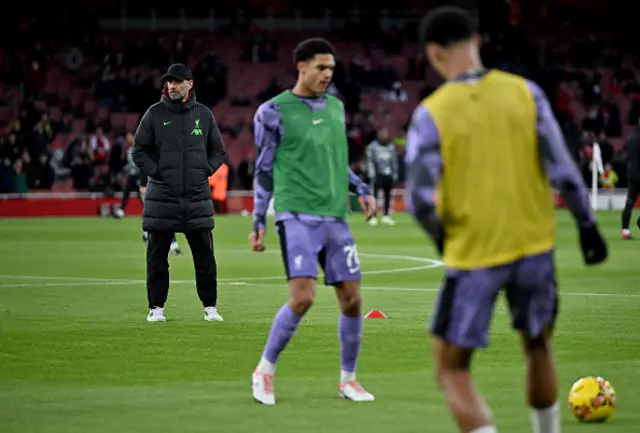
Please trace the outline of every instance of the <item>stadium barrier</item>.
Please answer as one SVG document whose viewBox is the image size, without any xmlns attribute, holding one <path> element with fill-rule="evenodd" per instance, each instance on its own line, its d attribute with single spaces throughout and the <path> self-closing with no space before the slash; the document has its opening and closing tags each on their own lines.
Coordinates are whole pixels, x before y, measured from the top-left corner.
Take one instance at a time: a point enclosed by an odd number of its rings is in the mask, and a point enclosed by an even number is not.
<svg viewBox="0 0 640 433">
<path fill-rule="evenodd" d="M 115 209 L 120 208 L 121 194 L 117 192 L 114 196 L 106 197 L 100 193 L 72 192 L 33 192 L 26 194 L 0 194 L 0 217 L 33 217 L 110 216 Z M 226 208 L 226 213 L 249 215 L 253 210 L 253 193 L 249 191 L 229 191 L 227 195 Z M 600 190 L 594 203 L 599 210 L 621 210 L 624 206 L 626 195 L 626 189 L 616 189 L 612 190 Z M 404 190 L 396 188 L 393 192 L 393 211 L 398 212 L 405 212 Z M 140 201 L 132 197 L 125 212 L 130 216 L 142 215 L 142 207 Z M 555 193 L 556 207 L 565 207 L 563 200 Z M 352 199 L 350 205 L 353 212 L 360 212 L 356 201 Z M 635 204 L 635 208 L 640 207 L 640 197 Z M 274 212 L 271 206 L 270 213 Z"/>
</svg>

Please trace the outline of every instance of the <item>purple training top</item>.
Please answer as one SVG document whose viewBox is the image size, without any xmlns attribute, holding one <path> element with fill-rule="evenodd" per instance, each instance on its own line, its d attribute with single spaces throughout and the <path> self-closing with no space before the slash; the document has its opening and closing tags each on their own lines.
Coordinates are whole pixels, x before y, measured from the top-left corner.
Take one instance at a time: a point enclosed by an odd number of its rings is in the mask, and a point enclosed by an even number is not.
<svg viewBox="0 0 640 433">
<path fill-rule="evenodd" d="M 254 229 L 264 228 L 266 223 L 266 216 L 270 199 L 273 193 L 273 168 L 276 150 L 284 135 L 284 129 L 278 103 L 266 102 L 260 105 L 254 117 L 254 132 L 257 151 L 257 158 L 254 176 Z M 349 168 L 349 174 L 350 190 L 360 196 L 371 195 L 369 187 Z M 298 98 L 314 111 L 321 111 L 325 108 L 327 100 L 326 96 L 311 98 L 298 96 Z M 338 218 L 303 214 L 298 214 L 297 217 L 306 220 L 321 220 L 332 221 Z M 276 215 L 276 220 L 280 221 L 293 218 L 293 214 L 289 212 L 281 212 Z"/>
<path fill-rule="evenodd" d="M 420 105 L 414 113 L 407 139 L 406 164 L 412 168 L 407 171 L 408 180 L 407 185 L 411 186 L 406 192 L 409 211 L 414 214 L 419 222 L 432 237 L 437 238 L 440 234 L 441 225 L 435 213 L 434 190 L 441 176 L 442 162 L 440 151 L 440 137 L 436 126 L 430 114 L 424 105 Z M 542 161 L 550 180 L 560 191 L 569 208 L 581 227 L 593 225 L 594 216 L 589 206 L 586 188 L 574 162 L 568 153 L 562 133 L 554 116 L 549 102 L 541 89 L 533 82 L 527 81 L 535 100 L 537 111 L 537 131 Z M 477 75 L 461 78 L 466 79 L 477 78 Z"/>
</svg>

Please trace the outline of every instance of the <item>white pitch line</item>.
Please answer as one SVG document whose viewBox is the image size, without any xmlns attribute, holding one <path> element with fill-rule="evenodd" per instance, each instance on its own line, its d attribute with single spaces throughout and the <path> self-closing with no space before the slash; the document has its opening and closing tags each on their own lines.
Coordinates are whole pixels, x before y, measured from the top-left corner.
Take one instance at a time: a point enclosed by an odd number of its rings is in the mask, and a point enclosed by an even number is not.
<svg viewBox="0 0 640 433">
<path fill-rule="evenodd" d="M 113 279 L 95 278 L 75 277 L 53 276 L 40 276 L 18 275 L 0 275 L 0 280 L 5 279 L 28 280 L 54 280 L 75 281 L 94 282 L 98 283 L 103 282 L 128 282 L 135 281 L 137 280 L 125 279 Z"/>
<path fill-rule="evenodd" d="M 411 256 L 399 255 L 392 255 L 365 253 L 358 253 L 362 257 L 379 258 L 389 260 L 405 261 L 423 263 L 423 265 L 400 268 L 385 269 L 368 271 L 361 271 L 361 275 L 379 275 L 432 269 L 443 266 L 443 262 L 438 260 Z M 94 278 L 66 277 L 30 276 L 20 275 L 0 275 L 0 279 L 14 279 L 19 280 L 26 279 L 82 281 L 91 282 L 104 282 L 108 281 L 112 284 L 115 282 L 133 282 L 137 280 L 108 279 Z M 237 282 L 254 281 L 277 280 L 284 279 L 283 275 L 277 276 L 253 277 L 223 278 L 219 278 L 218 282 Z M 23 284 L 0 284 L 0 287 L 29 287 Z M 279 253 L 275 251 L 271 252 L 272 254 Z M 241 251 L 239 250 L 228 250 L 231 251 Z M 177 282 L 171 281 L 175 284 Z"/>
<path fill-rule="evenodd" d="M 37 276 L 19 275 L 0 275 L 0 279 L 29 280 L 62 280 L 61 282 L 37 283 L 18 283 L 0 284 L 0 288 L 25 287 L 57 287 L 80 286 L 115 285 L 144 284 L 146 280 L 126 279 L 115 279 L 68 277 Z M 361 257 L 381 258 L 391 260 L 420 262 L 427 264 L 420 266 L 369 271 L 361 271 L 363 275 L 377 275 L 430 269 L 443 266 L 443 262 L 438 260 L 404 255 L 391 255 L 367 253 L 359 253 Z M 286 284 L 261 283 L 254 283 L 250 281 L 259 281 L 281 279 L 286 278 L 282 275 L 278 276 L 231 278 L 218 278 L 219 283 L 237 286 L 258 287 L 286 287 Z M 439 288 L 427 288 L 395 286 L 371 286 L 363 285 L 364 290 L 391 291 L 438 292 Z M 639 298 L 640 294 L 591 293 L 587 292 L 559 292 L 560 295 L 565 295 L 587 297 L 606 297 Z M 172 280 L 169 284 L 195 284 L 195 280 Z M 276 251 L 268 251 L 264 253 L 280 254 Z M 244 253 L 244 250 L 226 250 L 230 252 L 236 251 Z"/>
<path fill-rule="evenodd" d="M 121 285 L 140 284 L 146 282 L 143 280 L 134 280 L 112 281 L 104 280 L 106 281 L 97 281 L 75 282 L 43 283 L 26 283 L 4 284 L 0 284 L 0 289 L 5 288 L 35 287 L 68 287 L 79 286 L 88 287 L 93 286 L 114 285 Z"/>
<path fill-rule="evenodd" d="M 397 291 L 438 292 L 440 288 L 425 288 L 394 286 L 373 286 L 363 285 L 363 289 L 367 290 L 384 291 Z M 559 292 L 559 295 L 566 295 L 586 297 L 586 296 L 601 297 L 611 297 L 634 298 L 640 298 L 640 294 L 626 294 L 604 293 L 582 292 Z M 253 283 L 245 283 L 238 286 L 268 287 L 286 287 L 286 284 Z"/>
<path fill-rule="evenodd" d="M 107 279 L 96 281 L 96 279 L 89 281 L 80 282 L 69 278 L 69 282 L 46 283 L 29 283 L 7 284 L 0 284 L 0 289 L 4 288 L 25 287 L 63 287 L 80 286 L 123 285 L 146 284 L 145 280 L 107 280 Z M 395 286 L 373 286 L 363 285 L 363 290 L 368 291 L 394 291 L 417 292 L 434 293 L 439 291 L 439 288 L 427 288 Z M 594 292 L 559 292 L 559 296 L 600 297 L 625 298 L 640 298 L 640 294 L 592 293 Z M 287 288 L 287 284 L 260 283 L 256 283 L 240 281 L 220 281 L 221 285 L 228 285 L 236 287 L 262 287 Z M 195 280 L 172 280 L 169 284 L 176 285 L 195 285 Z M 26 279 L 45 279 L 48 277 L 36 277 L 22 276 Z M 64 277 L 50 278 L 53 279 L 63 279 Z M 0 275 L 0 279 L 7 276 Z M 325 285 L 319 284 L 320 288 Z"/>
</svg>

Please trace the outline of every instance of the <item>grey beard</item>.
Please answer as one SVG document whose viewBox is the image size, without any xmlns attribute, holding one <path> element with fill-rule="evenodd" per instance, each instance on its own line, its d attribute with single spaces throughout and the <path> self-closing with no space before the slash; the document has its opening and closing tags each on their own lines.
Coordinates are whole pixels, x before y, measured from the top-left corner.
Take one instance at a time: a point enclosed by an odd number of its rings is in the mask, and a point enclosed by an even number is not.
<svg viewBox="0 0 640 433">
<path fill-rule="evenodd" d="M 184 96 L 183 96 L 179 94 L 170 94 L 170 99 L 174 101 L 178 101 L 184 99 Z"/>
</svg>

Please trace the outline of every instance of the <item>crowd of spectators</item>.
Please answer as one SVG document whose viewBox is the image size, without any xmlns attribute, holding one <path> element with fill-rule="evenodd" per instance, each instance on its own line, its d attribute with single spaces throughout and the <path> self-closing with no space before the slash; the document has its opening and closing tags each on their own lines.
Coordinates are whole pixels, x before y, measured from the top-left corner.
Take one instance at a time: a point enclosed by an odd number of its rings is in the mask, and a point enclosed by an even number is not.
<svg viewBox="0 0 640 433">
<path fill-rule="evenodd" d="M 55 101 L 62 111 L 56 120 L 39 101 L 45 99 L 44 80 L 48 68 L 61 66 L 68 72 L 77 71 L 76 81 L 85 88 L 98 105 L 110 111 L 141 113 L 158 98 L 160 85 L 157 72 L 173 62 L 187 62 L 191 48 L 191 41 L 183 35 L 167 37 L 154 34 L 144 41 L 116 48 L 103 36 L 86 37 L 82 43 L 55 47 L 39 42 L 31 46 L 5 50 L 0 60 L 0 107 L 18 107 L 17 116 L 0 123 L 0 193 L 23 193 L 33 190 L 47 190 L 70 179 L 74 190 L 114 193 L 123 188 L 122 170 L 126 162 L 126 152 L 132 141 L 132 129 L 114 128 L 106 117 L 83 112 L 63 101 Z M 634 61 L 590 35 L 559 35 L 563 42 L 548 40 L 535 44 L 514 30 L 483 32 L 482 55 L 486 65 L 522 74 L 537 81 L 552 101 L 571 153 L 587 178 L 591 176 L 588 170 L 589 147 L 595 140 L 601 145 L 605 162 L 611 164 L 624 187 L 625 159 L 624 136 L 640 120 L 640 87 Z M 336 36 L 361 45 L 361 53 L 338 64 L 330 91 L 343 99 L 347 114 L 350 160 L 354 169 L 359 170 L 366 145 L 375 139 L 376 131 L 388 121 L 389 113 L 362 108 L 363 96 L 374 93 L 377 100 L 395 101 L 413 106 L 436 88 L 426 80 L 427 62 L 422 54 L 406 58 L 405 74 L 392 65 L 372 58 L 372 48 L 376 47 L 390 56 L 401 52 L 408 41 L 406 30 L 390 26 L 375 32 L 376 39 L 364 39 L 363 34 L 352 27 Z M 225 100 L 238 107 L 251 107 L 279 93 L 285 86 L 277 76 L 255 96 L 230 87 L 227 65 L 211 50 L 198 59 L 193 71 L 199 101 L 212 107 Z M 254 32 L 238 44 L 240 61 L 257 64 L 289 61 L 278 58 L 278 38 Z M 256 152 L 247 151 L 242 161 L 230 167 L 229 189 L 250 189 Z M 219 123 L 222 132 L 234 137 L 251 131 L 251 123 L 242 121 L 234 124 Z M 70 143 L 59 143 L 55 137 L 74 131 L 73 124 L 83 122 L 82 133 L 75 134 Z M 407 81 L 422 83 L 419 94 L 411 95 L 404 89 Z M 405 131 L 401 128 L 394 141 L 402 148 Z M 410 119 L 407 115 L 402 121 L 405 130 Z M 623 111 L 620 101 L 627 101 L 628 107 Z"/>
</svg>

